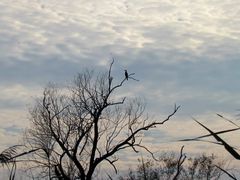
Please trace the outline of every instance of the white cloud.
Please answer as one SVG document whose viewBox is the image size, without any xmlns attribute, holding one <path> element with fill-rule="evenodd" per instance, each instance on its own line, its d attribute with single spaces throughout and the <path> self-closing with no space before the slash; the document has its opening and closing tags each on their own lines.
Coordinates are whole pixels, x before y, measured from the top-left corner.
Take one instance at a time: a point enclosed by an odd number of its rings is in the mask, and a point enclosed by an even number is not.
<svg viewBox="0 0 240 180">
<path fill-rule="evenodd" d="M 74 60 L 74 57 L 105 57 L 110 53 L 125 53 L 129 47 L 138 54 L 143 48 L 152 51 L 159 51 L 160 54 L 167 50 L 172 50 L 182 52 L 187 52 L 188 56 L 192 57 L 191 60 L 195 60 L 194 55 L 203 55 L 214 48 L 218 50 L 222 56 L 217 58 L 210 52 L 209 56 L 214 58 L 211 60 L 226 60 L 226 53 L 234 53 L 230 48 L 223 53 L 221 44 L 234 40 L 236 45 L 234 50 L 239 50 L 239 32 L 238 7 L 239 3 L 236 1 L 226 1 L 222 2 L 208 1 L 177 1 L 163 0 L 160 2 L 155 0 L 147 1 L 104 1 L 99 2 L 77 1 L 63 1 L 59 2 L 54 0 L 48 1 L 30 1 L 26 0 L 14 1 L 4 1 L 0 4 L 3 10 L 1 14 L 2 19 L 1 23 L 2 29 L 0 33 L 3 41 L 6 40 L 10 42 L 1 43 L 2 55 L 6 58 L 13 55 L 19 59 L 33 61 L 32 56 L 29 56 L 29 52 L 34 53 L 34 56 L 46 56 L 52 54 L 56 55 L 60 59 Z M 160 61 L 181 61 L 176 56 L 169 59 Z"/>
<path fill-rule="evenodd" d="M 17 106 L 15 107 L 21 109 L 23 108 L 31 102 L 32 102 L 33 98 L 40 95 L 41 91 L 44 88 L 36 87 L 27 87 L 20 84 L 13 84 L 15 85 L 1 86 L 0 87 L 0 95 L 1 93 L 0 101 L 1 107 L 4 108 L 4 107 L 9 108 L 8 105 L 11 107 Z"/>
<path fill-rule="evenodd" d="M 174 103 L 181 104 L 182 108 L 176 118 L 185 118 L 191 115 L 212 114 L 219 111 L 223 113 L 240 105 L 239 85 L 240 30 L 239 10 L 240 4 L 239 0 L 197 0 L 193 1 L 189 0 L 135 0 L 131 1 L 121 0 L 116 1 L 112 0 L 91 1 L 83 0 L 64 0 L 60 1 L 54 0 L 1 0 L 0 5 L 1 10 L 0 31 L 0 108 L 0 137 L 1 142 L 7 143 L 4 139 L 11 133 L 11 129 L 23 129 L 27 124 L 27 110 L 26 105 L 32 102 L 31 98 L 41 93 L 41 87 L 49 81 L 66 82 L 77 72 L 87 67 L 91 67 L 102 70 L 109 62 L 109 57 L 113 56 L 116 60 L 113 69 L 117 80 L 123 77 L 123 69 L 129 69 L 129 72 L 135 72 L 138 82 L 125 86 L 122 95 L 139 96 L 145 96 L 150 112 L 155 114 L 167 114 Z M 161 133 L 174 137 L 181 135 L 189 136 L 198 130 L 190 121 L 179 125 L 177 121 L 172 123 Z M 187 132 L 185 128 L 191 128 L 195 131 Z M 178 150 L 180 146 L 173 144 L 173 148 Z M 154 149 L 158 149 L 161 145 L 154 144 Z M 11 134 L 12 143 L 15 135 Z M 193 151 L 200 146 L 194 146 Z"/>
</svg>

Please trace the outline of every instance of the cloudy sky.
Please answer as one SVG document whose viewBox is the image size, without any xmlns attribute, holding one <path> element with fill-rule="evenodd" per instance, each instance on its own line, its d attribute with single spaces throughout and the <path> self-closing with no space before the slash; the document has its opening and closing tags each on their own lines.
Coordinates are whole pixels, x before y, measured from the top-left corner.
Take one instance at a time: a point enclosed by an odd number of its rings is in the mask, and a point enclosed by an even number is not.
<svg viewBox="0 0 240 180">
<path fill-rule="evenodd" d="M 219 130 L 226 128 L 228 124 L 217 117 L 215 113 L 220 113 L 234 119 L 240 106 L 240 85 L 239 81 L 240 73 L 240 0 L 129 0 L 91 0 L 0 0 L 0 7 L 0 134 L 0 149 L 18 142 L 19 135 L 28 124 L 28 107 L 33 103 L 34 97 L 41 95 L 42 90 L 49 81 L 63 84 L 71 81 L 75 74 L 86 68 L 92 68 L 99 72 L 107 69 L 112 57 L 116 58 L 113 71 L 116 79 L 123 78 L 124 69 L 134 73 L 139 82 L 131 81 L 122 92 L 130 96 L 141 96 L 146 99 L 148 112 L 157 117 L 163 117 L 172 111 L 174 103 L 180 104 L 181 108 L 175 118 L 159 131 L 148 132 L 148 143 L 160 147 L 161 143 L 170 141 L 182 137 L 197 135 L 205 132 L 191 120 L 192 115 L 211 127 Z M 186 151 L 190 151 L 194 147 L 209 148 L 207 144 L 193 145 L 187 146 Z M 179 144 L 171 145 L 176 148 L 181 148 Z M 164 147 L 170 147 L 167 143 Z"/>
</svg>

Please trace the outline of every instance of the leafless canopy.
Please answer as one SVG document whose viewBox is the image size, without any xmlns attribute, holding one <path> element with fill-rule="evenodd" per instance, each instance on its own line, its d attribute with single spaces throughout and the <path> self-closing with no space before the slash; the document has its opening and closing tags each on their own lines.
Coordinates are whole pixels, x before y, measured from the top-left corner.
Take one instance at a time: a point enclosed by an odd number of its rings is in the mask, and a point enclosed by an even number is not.
<svg viewBox="0 0 240 180">
<path fill-rule="evenodd" d="M 26 141 L 32 149 L 42 149 L 34 152 L 31 158 L 32 166 L 43 169 L 41 174 L 50 179 L 75 179 L 88 180 L 92 179 L 96 169 L 101 163 L 105 161 L 117 171 L 115 163 L 118 159 L 117 152 L 127 149 L 131 149 L 136 152 L 142 148 L 150 152 L 145 146 L 141 144 L 141 133 L 162 124 L 170 119 L 176 112 L 180 108 L 175 106 L 173 111 L 164 121 L 150 120 L 144 114 L 145 107 L 140 99 L 126 99 L 126 97 L 119 97 L 116 95 L 118 89 L 123 87 L 125 83 L 129 83 L 123 75 L 123 79 L 118 83 L 115 82 L 111 74 L 114 60 L 110 65 L 109 70 L 105 73 L 95 76 L 93 71 L 88 71 L 78 74 L 70 88 L 59 89 L 53 86 L 49 86 L 44 90 L 42 99 L 38 99 L 34 107 L 30 110 L 32 127 L 28 129 Z"/>
</svg>

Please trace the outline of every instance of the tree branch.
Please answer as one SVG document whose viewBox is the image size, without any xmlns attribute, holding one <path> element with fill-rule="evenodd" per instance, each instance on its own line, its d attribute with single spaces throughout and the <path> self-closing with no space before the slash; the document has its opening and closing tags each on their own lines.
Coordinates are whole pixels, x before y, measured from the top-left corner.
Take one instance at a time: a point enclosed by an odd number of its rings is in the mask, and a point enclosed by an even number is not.
<svg viewBox="0 0 240 180">
<path fill-rule="evenodd" d="M 186 158 L 186 156 L 187 155 L 183 154 L 183 150 L 184 146 L 182 146 L 180 152 L 180 156 L 177 163 L 177 171 L 174 177 L 173 176 L 173 180 L 177 180 L 179 175 L 180 175 L 182 165 L 184 162 Z"/>
</svg>

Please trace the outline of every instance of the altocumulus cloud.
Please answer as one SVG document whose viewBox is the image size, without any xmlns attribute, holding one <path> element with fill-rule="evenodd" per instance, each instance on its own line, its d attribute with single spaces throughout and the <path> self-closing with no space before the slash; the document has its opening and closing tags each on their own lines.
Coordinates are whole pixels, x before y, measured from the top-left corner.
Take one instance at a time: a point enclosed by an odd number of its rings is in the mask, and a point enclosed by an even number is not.
<svg viewBox="0 0 240 180">
<path fill-rule="evenodd" d="M 60 1 L 54 0 L 1 0 L 0 5 L 0 92 L 1 122 L 5 123 L 0 132 L 2 142 L 7 133 L 24 128 L 21 122 L 27 122 L 27 112 L 25 106 L 31 102 L 33 97 L 40 94 L 42 88 L 48 81 L 63 82 L 70 80 L 76 73 L 87 67 L 102 71 L 109 62 L 109 58 L 113 56 L 116 60 L 114 71 L 117 80 L 123 77 L 123 69 L 127 68 L 131 72 L 136 72 L 136 78 L 140 79 L 139 83 L 134 82 L 134 89 L 127 85 L 125 94 L 144 96 L 148 104 L 148 108 L 151 113 L 156 113 L 168 114 L 170 106 L 176 102 L 183 106 L 179 116 L 179 120 L 189 118 L 190 115 L 204 115 L 215 112 L 225 112 L 232 111 L 240 106 L 239 93 L 240 87 L 238 81 L 240 74 L 238 68 L 240 64 L 240 27 L 239 12 L 240 2 L 236 0 L 198 0 L 194 1 L 186 0 L 134 0 L 130 1 L 122 0 L 117 1 L 111 0 L 92 1 L 78 0 L 64 0 Z M 165 131 L 161 136 L 168 136 Z M 159 136 L 154 132 L 154 137 Z M 156 138 L 153 143 L 157 144 Z"/>
</svg>

